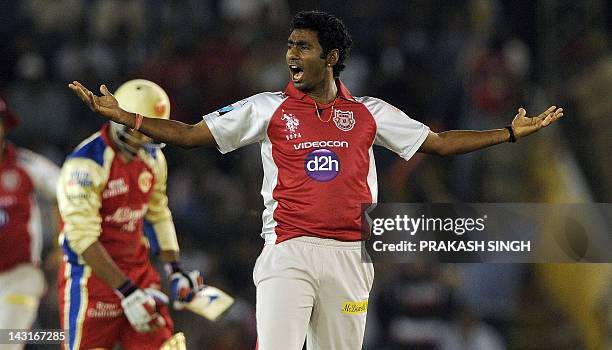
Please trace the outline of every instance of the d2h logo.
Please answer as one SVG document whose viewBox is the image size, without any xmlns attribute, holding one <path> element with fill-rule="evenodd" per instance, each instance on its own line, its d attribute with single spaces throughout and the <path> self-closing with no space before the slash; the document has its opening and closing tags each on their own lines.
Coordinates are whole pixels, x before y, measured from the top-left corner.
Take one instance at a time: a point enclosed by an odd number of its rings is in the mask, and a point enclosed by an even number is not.
<svg viewBox="0 0 612 350">
<path fill-rule="evenodd" d="M 321 182 L 326 182 L 334 179 L 340 173 L 340 162 L 338 156 L 332 151 L 323 147 L 322 149 L 312 150 L 306 157 L 304 165 L 306 174 L 313 180 Z"/>
</svg>

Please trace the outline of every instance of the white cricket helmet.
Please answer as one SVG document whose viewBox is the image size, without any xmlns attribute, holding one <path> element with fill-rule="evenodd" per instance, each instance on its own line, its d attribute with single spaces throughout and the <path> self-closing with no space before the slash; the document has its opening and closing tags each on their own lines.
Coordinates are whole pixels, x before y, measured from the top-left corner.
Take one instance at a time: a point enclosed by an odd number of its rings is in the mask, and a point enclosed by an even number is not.
<svg viewBox="0 0 612 350">
<path fill-rule="evenodd" d="M 170 113 L 170 101 L 165 91 L 158 85 L 148 80 L 142 79 L 136 79 L 125 82 L 113 93 L 121 108 L 129 112 L 141 114 L 146 117 L 152 118 L 169 119 Z M 119 147 L 120 147 L 134 154 L 139 150 L 126 143 L 126 140 L 136 140 L 136 138 L 130 134 L 130 128 L 125 126 L 111 121 L 111 130 Z M 157 142 L 150 142 L 144 147 L 163 147 L 164 145 Z"/>
</svg>

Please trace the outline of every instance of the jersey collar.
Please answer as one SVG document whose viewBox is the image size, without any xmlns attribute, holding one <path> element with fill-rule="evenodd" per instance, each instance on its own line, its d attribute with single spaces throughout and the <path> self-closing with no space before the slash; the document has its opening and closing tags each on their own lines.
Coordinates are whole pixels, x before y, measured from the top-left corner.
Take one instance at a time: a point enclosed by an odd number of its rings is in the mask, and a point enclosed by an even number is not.
<svg viewBox="0 0 612 350">
<path fill-rule="evenodd" d="M 348 89 L 340 79 L 335 79 L 336 85 L 338 89 L 338 94 L 337 96 L 349 101 L 355 101 L 354 98 Z M 287 86 L 284 93 L 289 96 L 298 99 L 304 99 L 308 95 L 295 87 L 292 81 L 290 81 Z"/>
</svg>

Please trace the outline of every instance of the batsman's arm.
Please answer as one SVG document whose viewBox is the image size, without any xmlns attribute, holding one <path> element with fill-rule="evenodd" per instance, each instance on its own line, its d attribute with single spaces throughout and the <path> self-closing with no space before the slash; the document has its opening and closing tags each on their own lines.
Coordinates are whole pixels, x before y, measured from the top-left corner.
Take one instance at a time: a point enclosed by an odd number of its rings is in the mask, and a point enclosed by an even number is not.
<svg viewBox="0 0 612 350">
<path fill-rule="evenodd" d="M 81 255 L 83 259 L 96 275 L 115 290 L 116 294 L 121 298 L 121 305 L 128 320 L 134 329 L 139 332 L 150 332 L 162 327 L 165 323 L 162 316 L 157 313 L 155 307 L 156 303 L 152 296 L 144 290 L 140 289 L 133 281 L 127 278 L 115 263 L 99 241 L 96 241 L 83 251 Z"/>
<path fill-rule="evenodd" d="M 100 86 L 101 97 L 96 95 L 80 83 L 75 80 L 67 86 L 93 111 L 112 121 L 134 128 L 148 136 L 156 140 L 166 143 L 186 148 L 191 148 L 201 146 L 212 146 L 216 145 L 215 141 L 206 123 L 202 121 L 194 125 L 183 123 L 178 121 L 144 117 L 140 125 L 136 125 L 137 121 L 137 114 L 128 112 L 120 108 L 118 102 L 105 85 Z"/>
<path fill-rule="evenodd" d="M 181 269 L 179 247 L 176 232 L 173 222 L 171 213 L 168 207 L 168 200 L 166 192 L 167 174 L 167 164 L 164 156 L 162 150 L 157 150 L 157 156 L 146 159 L 154 172 L 156 180 L 148 204 L 148 210 L 145 216 L 145 234 L 149 240 L 152 252 L 159 253 L 159 257 L 165 264 L 165 269 L 170 279 L 170 291 L 173 300 L 182 302 L 185 301 L 190 301 L 202 286 L 203 281 L 198 271 L 187 272 Z"/>
<path fill-rule="evenodd" d="M 106 250 L 99 241 L 96 241 L 83 251 L 81 256 L 97 276 L 114 289 L 119 288 L 124 282 L 128 280 L 127 276 L 122 272 L 112 259 Z"/>
<path fill-rule="evenodd" d="M 419 152 L 440 155 L 450 155 L 461 154 L 470 152 L 494 145 L 510 141 L 514 142 L 520 138 L 530 135 L 551 124 L 563 116 L 563 109 L 552 106 L 536 117 L 526 117 L 526 109 L 520 108 L 510 126 L 511 130 L 506 128 L 482 131 L 462 130 L 455 130 L 438 133 L 430 131 L 426 139 L 419 149 Z"/>
<path fill-rule="evenodd" d="M 152 191 L 148 203 L 148 209 L 145 218 L 144 232 L 150 244 L 151 253 L 160 255 L 162 261 L 167 262 L 178 261 L 179 257 L 179 246 L 176 231 L 171 212 L 168 206 L 167 187 L 167 163 L 163 152 L 158 148 L 154 157 L 146 157 L 146 161 L 153 171 L 155 176 L 155 180 Z"/>
<path fill-rule="evenodd" d="M 180 255 L 179 251 L 171 250 L 161 250 L 159 256 L 161 261 L 165 263 L 171 263 L 180 261 Z"/>
</svg>

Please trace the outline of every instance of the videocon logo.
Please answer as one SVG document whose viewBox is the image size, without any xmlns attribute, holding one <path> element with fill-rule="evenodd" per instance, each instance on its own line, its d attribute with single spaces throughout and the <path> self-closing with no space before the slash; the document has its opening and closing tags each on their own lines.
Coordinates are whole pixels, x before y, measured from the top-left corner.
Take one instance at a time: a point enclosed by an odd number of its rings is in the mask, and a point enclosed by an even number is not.
<svg viewBox="0 0 612 350">
<path fill-rule="evenodd" d="M 339 174 L 340 168 L 340 162 L 338 156 L 332 151 L 323 147 L 322 149 L 312 150 L 306 157 L 304 167 L 307 175 L 314 180 L 321 182 L 326 182 L 334 179 Z"/>
</svg>

